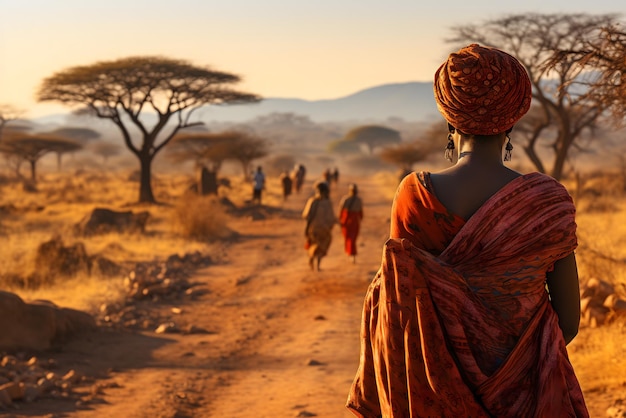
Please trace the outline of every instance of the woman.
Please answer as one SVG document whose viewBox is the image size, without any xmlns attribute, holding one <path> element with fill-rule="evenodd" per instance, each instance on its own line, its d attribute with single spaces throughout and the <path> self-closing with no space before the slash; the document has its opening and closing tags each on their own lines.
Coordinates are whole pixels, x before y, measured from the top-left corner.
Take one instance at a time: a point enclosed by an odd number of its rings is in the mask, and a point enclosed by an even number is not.
<svg viewBox="0 0 626 418">
<path fill-rule="evenodd" d="M 329 197 L 330 189 L 326 182 L 318 182 L 315 186 L 315 195 L 307 200 L 302 216 L 307 222 L 305 230 L 305 234 L 307 241 L 307 247 L 309 258 L 309 265 L 312 270 L 320 271 L 320 263 L 322 258 L 326 255 L 331 243 L 332 237 L 332 229 L 337 220 Z"/>
<path fill-rule="evenodd" d="M 343 197 L 340 203 L 340 208 L 339 221 L 341 226 L 342 234 L 344 238 L 344 249 L 347 254 L 352 257 L 353 264 L 355 263 L 357 251 L 356 240 L 359 234 L 360 224 L 363 217 L 363 207 L 361 198 L 358 195 L 358 189 L 356 184 L 349 184 L 349 194 Z"/>
<path fill-rule="evenodd" d="M 508 136 L 515 123 L 529 110 L 532 86 L 523 66 L 504 51 L 472 44 L 449 56 L 435 74 L 434 91 L 438 107 L 449 126 L 447 157 L 457 150 L 457 164 L 438 173 L 413 173 L 402 179 L 392 205 L 390 237 L 384 249 L 382 266 L 369 287 L 364 305 L 360 364 L 346 405 L 359 417 L 588 417 L 581 390 L 568 357 L 566 346 L 577 334 L 580 311 L 578 280 L 574 250 L 577 246 L 575 208 L 565 188 L 549 176 L 537 173 L 523 175 L 503 166 L 502 152 L 506 141 L 505 160 L 510 158 L 511 147 Z"/>
</svg>

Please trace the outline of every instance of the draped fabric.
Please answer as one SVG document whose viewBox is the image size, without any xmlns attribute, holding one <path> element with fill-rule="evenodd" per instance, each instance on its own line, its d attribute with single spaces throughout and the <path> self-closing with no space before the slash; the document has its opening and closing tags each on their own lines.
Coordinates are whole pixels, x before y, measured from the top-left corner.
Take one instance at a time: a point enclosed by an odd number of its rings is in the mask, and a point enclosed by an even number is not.
<svg viewBox="0 0 626 418">
<path fill-rule="evenodd" d="M 328 198 L 312 197 L 308 199 L 302 214 L 303 219 L 307 220 L 308 226 L 306 231 L 306 236 L 309 242 L 308 253 L 310 257 L 314 257 L 325 256 L 327 253 L 332 241 L 332 229 L 337 220 L 333 208 L 332 203 Z"/>
<path fill-rule="evenodd" d="M 347 255 L 357 255 L 357 250 L 356 242 L 360 229 L 360 224 L 363 217 L 363 207 L 361 199 L 357 196 L 350 196 L 343 199 L 340 203 L 340 211 L 339 220 L 344 241 L 344 250 Z"/>
<path fill-rule="evenodd" d="M 556 314 L 550 304 L 545 285 L 546 273 L 556 261 L 572 252 L 577 247 L 574 205 L 567 191 L 551 177 L 535 172 L 515 179 L 495 194 L 465 223 L 459 218 L 429 226 L 419 225 L 422 230 L 413 232 L 414 236 L 422 236 L 456 223 L 460 228 L 442 248 L 423 248 L 423 243 L 410 237 L 391 237 L 384 246 L 382 264 L 367 291 L 362 319 L 360 364 L 348 397 L 347 407 L 358 417 L 588 417 L 582 393 L 570 362 Z M 414 204 L 430 207 L 434 218 L 444 219 L 450 215 L 414 174 L 404 179 L 394 201 L 394 211 Z M 417 220 L 406 220 L 402 225 L 414 224 Z"/>
</svg>

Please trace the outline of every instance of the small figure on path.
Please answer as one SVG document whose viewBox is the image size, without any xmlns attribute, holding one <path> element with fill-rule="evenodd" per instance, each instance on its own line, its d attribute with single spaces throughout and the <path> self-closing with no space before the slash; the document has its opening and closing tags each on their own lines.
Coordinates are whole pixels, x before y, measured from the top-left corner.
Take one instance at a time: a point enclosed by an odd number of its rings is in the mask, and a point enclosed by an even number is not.
<svg viewBox="0 0 626 418">
<path fill-rule="evenodd" d="M 297 164 L 294 171 L 293 178 L 293 185 L 296 193 L 300 193 L 302 186 L 304 182 L 306 173 L 306 169 L 304 165 L 300 164 Z"/>
<path fill-rule="evenodd" d="M 356 261 L 357 249 L 356 241 L 358 236 L 363 215 L 363 206 L 361 198 L 358 195 L 358 189 L 356 184 L 353 183 L 349 185 L 349 192 L 340 202 L 339 220 L 341 227 L 342 234 L 344 238 L 344 249 L 347 254 L 352 257 L 353 264 Z"/>
<path fill-rule="evenodd" d="M 332 181 L 336 184 L 338 184 L 339 180 L 339 169 L 336 167 L 335 167 L 332 173 Z"/>
<path fill-rule="evenodd" d="M 330 190 L 328 184 L 324 182 L 320 182 L 315 185 L 315 195 L 308 199 L 302 214 L 302 218 L 306 220 L 305 235 L 306 239 L 305 248 L 307 249 L 309 258 L 309 265 L 312 270 L 320 271 L 320 263 L 322 258 L 326 256 L 332 240 L 332 228 L 338 222 L 334 212 L 331 200 L 329 198 Z"/>
<path fill-rule="evenodd" d="M 253 177 L 253 195 L 252 202 L 255 203 L 261 204 L 262 197 L 262 193 L 265 187 L 265 175 L 262 170 L 262 166 L 258 166 L 256 171 Z"/>
<path fill-rule="evenodd" d="M 283 199 L 285 200 L 287 199 L 290 194 L 291 196 L 293 186 L 293 182 L 288 172 L 287 173 L 286 171 L 281 174 L 280 178 L 283 194 Z"/>
</svg>

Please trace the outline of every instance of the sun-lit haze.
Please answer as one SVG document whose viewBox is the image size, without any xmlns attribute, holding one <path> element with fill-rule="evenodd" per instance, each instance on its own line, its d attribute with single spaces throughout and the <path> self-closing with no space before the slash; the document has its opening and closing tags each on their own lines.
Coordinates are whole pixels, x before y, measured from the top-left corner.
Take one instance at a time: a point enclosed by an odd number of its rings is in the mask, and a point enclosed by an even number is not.
<svg viewBox="0 0 626 418">
<path fill-rule="evenodd" d="M 278 0 L 232 0 L 220 2 L 193 0 L 110 0 L 103 2 L 76 0 L 0 0 L 2 19 L 0 26 L 0 103 L 23 109 L 28 117 L 36 117 L 61 109 L 56 105 L 37 104 L 33 97 L 43 78 L 69 67 L 136 55 L 158 55 L 188 60 L 194 64 L 234 73 L 244 78 L 238 88 L 267 97 L 299 98 L 311 100 L 339 98 L 376 85 L 410 81 L 429 81 L 437 67 L 453 47 L 445 42 L 451 27 L 513 13 L 537 12 L 546 13 L 624 13 L 626 7 L 613 0 L 553 2 L 537 0 L 516 3 L 485 0 L 467 2 L 458 0 L 418 2 L 414 0 L 321 0 L 313 2 Z"/>
</svg>

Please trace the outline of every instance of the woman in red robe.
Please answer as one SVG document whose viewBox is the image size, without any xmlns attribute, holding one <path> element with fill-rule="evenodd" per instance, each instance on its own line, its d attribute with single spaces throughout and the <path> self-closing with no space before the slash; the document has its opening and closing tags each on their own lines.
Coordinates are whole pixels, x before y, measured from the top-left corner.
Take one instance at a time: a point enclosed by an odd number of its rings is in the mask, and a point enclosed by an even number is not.
<svg viewBox="0 0 626 418">
<path fill-rule="evenodd" d="M 361 198 L 358 195 L 358 189 L 356 184 L 349 184 L 349 194 L 343 197 L 340 203 L 340 208 L 339 219 L 344 240 L 344 249 L 347 255 L 351 256 L 354 264 L 356 259 L 357 251 L 356 241 L 358 236 L 363 215 L 363 206 Z"/>
<path fill-rule="evenodd" d="M 360 364 L 346 404 L 357 417 L 588 417 L 581 389 L 568 358 L 566 346 L 577 333 L 581 310 L 574 250 L 577 246 L 574 203 L 565 188 L 553 178 L 540 173 L 519 174 L 503 165 L 502 152 L 512 127 L 530 107 L 530 82 L 522 65 L 506 52 L 473 44 L 450 56 L 435 75 L 435 96 L 440 111 L 448 123 L 450 132 L 446 155 L 457 149 L 457 164 L 438 173 L 420 172 L 407 175 L 399 185 L 392 208 L 390 238 L 384 246 L 381 268 L 368 288 L 363 310 Z M 510 158 L 510 141 L 504 159 Z"/>
</svg>

